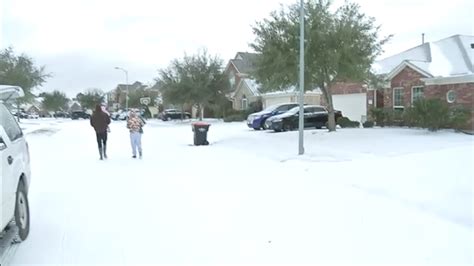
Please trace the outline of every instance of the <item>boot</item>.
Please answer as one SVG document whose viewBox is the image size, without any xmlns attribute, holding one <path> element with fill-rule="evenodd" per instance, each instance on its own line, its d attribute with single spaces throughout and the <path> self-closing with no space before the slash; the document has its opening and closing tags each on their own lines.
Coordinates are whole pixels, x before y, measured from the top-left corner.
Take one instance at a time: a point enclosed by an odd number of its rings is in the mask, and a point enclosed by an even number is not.
<svg viewBox="0 0 474 266">
<path fill-rule="evenodd" d="M 142 156 L 142 151 L 140 149 L 139 153 L 139 157 L 141 160 Z"/>
<path fill-rule="evenodd" d="M 100 160 L 103 160 L 103 151 L 102 147 L 99 148 Z"/>
<path fill-rule="evenodd" d="M 104 145 L 103 148 L 103 156 L 106 160 L 108 157 L 107 156 L 106 149 L 106 145 Z"/>
</svg>

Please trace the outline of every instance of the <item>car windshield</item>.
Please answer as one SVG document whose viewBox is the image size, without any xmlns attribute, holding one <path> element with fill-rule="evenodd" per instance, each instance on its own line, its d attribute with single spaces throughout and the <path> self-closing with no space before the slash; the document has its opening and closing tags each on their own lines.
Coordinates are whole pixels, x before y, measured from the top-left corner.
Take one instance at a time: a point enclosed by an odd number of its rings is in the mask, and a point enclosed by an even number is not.
<svg viewBox="0 0 474 266">
<path fill-rule="evenodd" d="M 276 105 L 273 105 L 268 107 L 263 110 L 263 111 L 267 112 L 271 112 L 275 110 L 282 105 L 280 104 Z"/>
<path fill-rule="evenodd" d="M 294 114 L 298 113 L 298 112 L 300 108 L 298 105 L 297 107 L 293 107 L 293 108 L 286 112 L 286 114 Z"/>
</svg>

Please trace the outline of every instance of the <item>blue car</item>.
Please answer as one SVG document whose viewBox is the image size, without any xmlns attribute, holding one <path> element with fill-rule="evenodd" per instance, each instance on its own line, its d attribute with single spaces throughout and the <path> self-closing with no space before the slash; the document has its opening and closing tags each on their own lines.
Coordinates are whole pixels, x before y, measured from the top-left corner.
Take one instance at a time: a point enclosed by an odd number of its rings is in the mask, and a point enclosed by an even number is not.
<svg viewBox="0 0 474 266">
<path fill-rule="evenodd" d="M 259 112 L 250 114 L 247 119 L 247 124 L 249 128 L 252 128 L 256 130 L 265 129 L 265 127 L 264 127 L 266 119 L 272 116 L 284 113 L 299 105 L 296 103 L 285 103 L 283 104 L 279 104 L 270 106 Z"/>
</svg>

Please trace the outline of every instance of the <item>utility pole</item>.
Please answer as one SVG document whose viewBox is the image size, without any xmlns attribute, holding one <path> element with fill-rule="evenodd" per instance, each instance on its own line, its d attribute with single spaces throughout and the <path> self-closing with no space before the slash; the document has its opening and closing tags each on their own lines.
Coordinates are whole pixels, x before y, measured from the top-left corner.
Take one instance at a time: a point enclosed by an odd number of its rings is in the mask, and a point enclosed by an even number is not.
<svg viewBox="0 0 474 266">
<path fill-rule="evenodd" d="M 299 95 L 299 150 L 298 154 L 303 156 L 304 152 L 304 0 L 300 0 L 300 53 L 299 76 L 299 90 L 300 88 Z"/>
</svg>

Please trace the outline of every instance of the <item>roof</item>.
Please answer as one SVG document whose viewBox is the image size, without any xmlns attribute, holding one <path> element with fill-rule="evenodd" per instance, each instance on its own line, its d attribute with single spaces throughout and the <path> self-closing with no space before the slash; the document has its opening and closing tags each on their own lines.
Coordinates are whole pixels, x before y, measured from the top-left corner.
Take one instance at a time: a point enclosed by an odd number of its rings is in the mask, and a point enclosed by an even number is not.
<svg viewBox="0 0 474 266">
<path fill-rule="evenodd" d="M 471 45 L 474 41 L 474 36 L 460 35 L 456 35 L 434 42 L 423 44 L 392 56 L 375 62 L 372 67 L 376 74 L 386 74 L 393 77 L 394 71 L 400 70 L 399 68 L 407 65 L 429 77 L 449 77 L 463 75 L 470 75 L 474 73 L 474 69 L 473 65 L 474 59 L 474 54 Z"/>
<path fill-rule="evenodd" d="M 295 86 L 291 86 L 287 88 L 282 90 L 269 92 L 263 94 L 263 96 L 268 97 L 286 95 L 295 95 L 299 94 L 299 88 Z M 319 95 L 323 93 L 322 92 L 319 88 L 315 88 L 315 89 L 305 91 L 305 95 L 315 94 Z"/>
<path fill-rule="evenodd" d="M 256 96 L 260 95 L 260 85 L 254 79 L 244 78 L 243 81 L 252 93 Z"/>
<path fill-rule="evenodd" d="M 248 74 L 252 72 L 255 68 L 255 60 L 258 58 L 259 54 L 253 53 L 242 52 L 238 52 L 235 57 L 235 58 L 230 60 L 230 64 L 231 62 L 235 67 L 239 73 Z"/>
<path fill-rule="evenodd" d="M 138 81 L 137 81 L 132 84 L 128 84 L 128 90 L 134 90 L 139 89 L 147 86 Z M 127 89 L 127 84 L 118 84 L 116 89 L 123 90 L 121 91 L 126 91 Z"/>
</svg>

